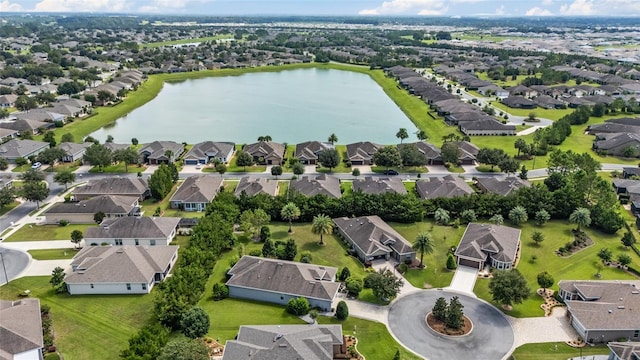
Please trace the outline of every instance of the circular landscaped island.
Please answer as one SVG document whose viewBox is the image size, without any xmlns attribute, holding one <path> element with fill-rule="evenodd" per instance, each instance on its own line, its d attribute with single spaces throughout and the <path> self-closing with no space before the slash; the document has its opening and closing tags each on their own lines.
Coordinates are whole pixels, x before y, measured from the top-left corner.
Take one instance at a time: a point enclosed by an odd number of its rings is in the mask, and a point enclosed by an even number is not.
<svg viewBox="0 0 640 360">
<path fill-rule="evenodd" d="M 450 336 L 463 336 L 467 335 L 471 333 L 473 329 L 473 323 L 468 317 L 463 315 L 462 319 L 463 325 L 459 329 L 451 328 L 447 327 L 445 322 L 437 319 L 436 318 L 431 311 L 425 316 L 425 321 L 428 327 L 433 331 L 439 334 Z"/>
</svg>

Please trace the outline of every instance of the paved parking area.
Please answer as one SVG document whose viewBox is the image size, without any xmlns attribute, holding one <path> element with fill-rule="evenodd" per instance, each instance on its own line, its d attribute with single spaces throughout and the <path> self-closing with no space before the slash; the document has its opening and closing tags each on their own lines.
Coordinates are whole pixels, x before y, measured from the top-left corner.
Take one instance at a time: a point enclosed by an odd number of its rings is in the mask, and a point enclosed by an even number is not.
<svg viewBox="0 0 640 360">
<path fill-rule="evenodd" d="M 553 309 L 551 316 L 543 317 L 517 318 L 509 318 L 516 334 L 515 343 L 515 347 L 528 343 L 540 343 L 576 340 L 579 336 L 575 330 L 571 325 L 569 319 L 566 315 L 566 307 L 557 307 Z"/>
<path fill-rule="evenodd" d="M 458 266 L 455 273 L 452 281 L 450 286 L 446 288 L 455 291 L 462 292 L 475 297 L 475 294 L 473 292 L 474 286 L 477 279 L 478 269 L 465 266 Z"/>
</svg>

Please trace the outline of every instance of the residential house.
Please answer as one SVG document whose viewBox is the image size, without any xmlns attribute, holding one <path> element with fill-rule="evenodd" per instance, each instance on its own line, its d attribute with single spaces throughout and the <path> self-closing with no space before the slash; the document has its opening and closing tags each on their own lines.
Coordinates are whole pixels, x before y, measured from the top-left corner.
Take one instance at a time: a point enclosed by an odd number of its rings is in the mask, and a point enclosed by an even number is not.
<svg viewBox="0 0 640 360">
<path fill-rule="evenodd" d="M 531 187 L 531 183 L 518 177 L 511 176 L 503 179 L 492 177 L 480 177 L 476 179 L 476 184 L 481 191 L 485 193 L 492 193 L 501 195 L 505 196 L 510 194 L 515 191 L 516 191 L 522 187 Z"/>
<path fill-rule="evenodd" d="M 152 164 L 166 164 L 175 162 L 176 159 L 180 157 L 184 151 L 184 144 L 171 141 L 155 141 L 151 143 L 143 145 L 138 152 L 141 156 L 142 162 Z"/>
<path fill-rule="evenodd" d="M 378 259 L 383 259 L 387 260 L 392 259 L 398 262 L 412 263 L 416 254 L 412 247 L 412 244 L 379 217 L 377 216 L 363 216 L 365 217 L 351 218 L 344 217 L 333 219 L 338 233 L 349 245 L 351 250 L 363 263 L 368 264 L 372 261 Z"/>
<path fill-rule="evenodd" d="M 310 176 L 303 176 L 290 182 L 289 191 L 294 191 L 305 196 L 309 197 L 317 195 L 324 195 L 331 198 L 340 198 L 342 194 L 341 195 L 340 181 L 336 177 L 325 174 L 323 174 L 316 177 Z"/>
<path fill-rule="evenodd" d="M 415 181 L 415 190 L 422 199 L 432 199 L 441 197 L 450 198 L 468 195 L 475 193 L 473 189 L 461 178 L 452 175 L 447 175 L 443 177 L 438 177 Z"/>
<path fill-rule="evenodd" d="M 624 179 L 616 178 L 612 180 L 613 186 L 617 194 L 623 194 L 632 196 L 633 195 L 640 195 L 640 180 L 630 179 Z"/>
<path fill-rule="evenodd" d="M 40 133 L 47 129 L 51 128 L 55 126 L 54 124 L 41 121 L 34 120 L 16 119 L 18 120 L 8 122 L 4 122 L 0 123 L 0 127 L 3 128 L 13 130 L 14 132 L 18 132 L 18 135 L 25 133 L 29 133 L 35 135 Z"/>
<path fill-rule="evenodd" d="M 566 104 L 564 102 L 547 95 L 542 95 L 533 99 L 533 100 L 539 107 L 547 109 L 564 109 L 566 108 Z"/>
<path fill-rule="evenodd" d="M 516 136 L 516 129 L 515 125 L 507 125 L 490 116 L 485 116 L 475 121 L 462 121 L 458 123 L 459 130 L 466 135 L 473 136 L 481 135 L 482 136 L 500 136 L 505 135 Z"/>
<path fill-rule="evenodd" d="M 7 94 L 5 95 L 1 95 L 0 98 L 0 108 L 10 108 L 15 107 L 15 101 L 17 100 L 18 96 L 19 95 L 11 94 Z"/>
<path fill-rule="evenodd" d="M 141 201 L 150 196 L 150 192 L 147 181 L 142 178 L 137 178 L 109 177 L 107 178 L 89 180 L 87 184 L 75 188 L 72 193 L 73 199 L 77 201 L 86 199 L 97 196 L 106 195 L 135 196 Z"/>
<path fill-rule="evenodd" d="M 59 100 L 57 104 L 64 105 L 66 105 L 81 109 L 81 114 L 87 114 L 91 112 L 92 107 L 92 103 L 87 101 L 73 98 L 63 100 Z"/>
<path fill-rule="evenodd" d="M 609 342 L 607 345 L 610 350 L 609 356 L 607 360 L 640 360 L 640 341 L 627 341 L 625 342 Z"/>
<path fill-rule="evenodd" d="M 509 97 L 501 100 L 503 104 L 511 108 L 522 109 L 535 109 L 537 105 L 533 101 L 523 97 L 519 96 L 511 96 Z"/>
<path fill-rule="evenodd" d="M 640 124 L 625 124 L 605 121 L 607 122 L 604 123 L 588 125 L 587 130 L 588 133 L 597 137 L 596 140 L 610 136 L 612 136 L 607 134 L 614 134 L 629 133 L 640 134 Z"/>
<path fill-rule="evenodd" d="M 640 167 L 624 167 L 623 170 L 622 174 L 624 179 L 628 179 L 634 176 L 638 177 L 639 180 L 640 178 Z"/>
<path fill-rule="evenodd" d="M 515 266 L 520 247 L 520 230 L 506 226 L 491 224 L 469 223 L 456 249 L 455 254 L 458 265 L 471 267 L 481 269 L 487 265 L 500 270 L 507 270 L 511 269 Z"/>
<path fill-rule="evenodd" d="M 383 146 L 378 144 L 367 141 L 365 142 L 359 142 L 346 145 L 347 157 L 352 165 L 373 165 L 373 155 Z"/>
<path fill-rule="evenodd" d="M 311 325 L 244 325 L 240 326 L 239 332 L 235 339 L 226 341 L 222 360 L 283 359 L 328 360 L 347 357 L 347 349 L 341 325 L 325 325 L 313 324 Z"/>
<path fill-rule="evenodd" d="M 255 143 L 246 145 L 242 150 L 252 156 L 255 163 L 267 165 L 282 165 L 286 149 L 284 144 L 268 141 L 262 141 Z"/>
<path fill-rule="evenodd" d="M 279 189 L 277 180 L 260 177 L 245 176 L 240 179 L 240 181 L 235 190 L 234 194 L 238 197 L 242 195 L 243 193 L 247 196 L 253 196 L 261 193 L 273 196 L 277 196 Z"/>
<path fill-rule="evenodd" d="M 6 158 L 9 162 L 14 163 L 17 158 L 26 158 L 37 155 L 50 147 L 49 143 L 40 141 L 30 140 L 12 139 L 0 145 L 0 156 Z"/>
<path fill-rule="evenodd" d="M 153 247 L 141 246 L 87 246 L 74 256 L 71 265 L 73 271 L 64 278 L 70 295 L 93 294 L 149 294 L 154 285 L 160 283 L 167 277 L 178 258 L 178 246 L 157 246 Z"/>
<path fill-rule="evenodd" d="M 118 150 L 127 149 L 131 147 L 131 144 L 121 144 L 109 142 L 105 143 L 102 145 L 112 152 L 114 152 Z"/>
<path fill-rule="evenodd" d="M 235 152 L 235 144 L 228 142 L 221 142 L 205 141 L 194 145 L 185 155 L 183 158 L 184 163 L 188 165 L 207 164 L 213 160 L 217 160 L 223 163 L 228 163 Z"/>
<path fill-rule="evenodd" d="M 398 144 L 398 150 L 400 150 L 405 146 L 414 145 L 420 153 L 424 156 L 425 162 L 428 165 L 440 165 L 444 164 L 441 154 L 441 150 L 436 146 L 430 143 L 423 141 L 418 141 L 420 142 Z"/>
<path fill-rule="evenodd" d="M 186 211 L 204 211 L 206 207 L 214 198 L 219 191 L 223 183 L 223 179 L 221 176 L 205 175 L 195 175 L 186 179 L 176 191 L 170 200 L 170 207 L 173 209 L 178 209 Z"/>
<path fill-rule="evenodd" d="M 324 312 L 332 310 L 334 300 L 341 284 L 336 281 L 337 268 L 276 259 L 264 258 L 244 255 L 226 274 L 230 277 L 226 283 L 231 298 L 240 298 L 286 305 L 290 299 L 305 297 L 312 307 L 317 307 Z"/>
<path fill-rule="evenodd" d="M 103 195 L 76 202 L 70 202 L 56 203 L 44 212 L 45 219 L 46 224 L 59 224 L 61 220 L 67 221 L 72 224 L 95 224 L 94 215 L 100 212 L 104 214 L 104 218 L 107 219 L 129 216 L 139 216 L 141 215 L 138 197 L 131 196 Z"/>
<path fill-rule="evenodd" d="M 458 147 L 459 151 L 459 163 L 462 165 L 476 165 L 476 157 L 480 149 L 475 145 L 470 142 L 466 141 L 456 141 L 452 143 Z"/>
<path fill-rule="evenodd" d="M 498 86 L 492 84 L 492 85 L 483 86 L 478 88 L 478 92 L 484 96 L 490 97 L 493 96 L 497 97 L 501 99 L 507 98 L 509 95 L 509 91 L 506 90 Z"/>
<path fill-rule="evenodd" d="M 335 148 L 334 146 L 327 142 L 312 141 L 308 141 L 296 145 L 295 156 L 302 164 L 313 165 L 318 164 L 319 155 L 324 151 Z"/>
<path fill-rule="evenodd" d="M 19 131 L 0 127 L 0 143 L 3 143 L 15 138 L 19 137 L 20 133 Z"/>
<path fill-rule="evenodd" d="M 86 228 L 85 237 L 85 244 L 92 244 L 125 245 L 164 246 L 169 245 L 175 236 L 177 226 L 181 218 L 173 217 L 148 217 L 129 216 L 103 220 L 99 226 Z"/>
<path fill-rule="evenodd" d="M 592 147 L 598 154 L 627 157 L 636 157 L 640 156 L 640 134 L 630 133 L 614 133 L 610 134 L 601 134 L 594 142 Z"/>
<path fill-rule="evenodd" d="M 82 159 L 85 152 L 87 148 L 93 144 L 88 142 L 79 143 L 67 142 L 63 142 L 58 145 L 58 149 L 59 148 L 65 151 L 65 156 L 61 157 L 63 162 L 74 162 Z"/>
<path fill-rule="evenodd" d="M 599 281 L 577 280 L 561 280 L 558 284 L 559 290 L 558 294 L 565 302 L 570 320 L 572 325 L 582 339 L 589 343 L 605 343 L 611 341 L 618 341 L 623 338 L 630 341 L 640 341 L 640 289 L 640 281 L 634 280 Z"/>
<path fill-rule="evenodd" d="M 354 180 L 352 184 L 354 193 L 359 191 L 365 194 L 370 194 L 375 195 L 387 193 L 406 194 L 408 193 L 401 179 L 396 177 L 374 177 L 368 176 L 361 179 Z"/>
<path fill-rule="evenodd" d="M 66 116 L 63 114 L 57 113 L 53 111 L 49 108 L 38 108 L 36 109 L 32 109 L 27 112 L 17 113 L 15 115 L 16 119 L 21 120 L 29 120 L 43 122 L 52 123 L 50 126 L 52 127 L 56 125 L 52 124 L 59 121 L 63 123 L 66 119 Z"/>
<path fill-rule="evenodd" d="M 513 97 L 518 96 L 524 97 L 528 98 L 533 97 L 538 95 L 538 92 L 526 86 L 522 85 L 518 85 L 508 89 L 509 93 L 509 95 Z"/>
<path fill-rule="evenodd" d="M 10 360 L 39 360 L 43 359 L 42 349 L 44 346 L 40 302 L 38 298 L 28 298 L 15 301 L 0 300 L 0 358 Z"/>
</svg>

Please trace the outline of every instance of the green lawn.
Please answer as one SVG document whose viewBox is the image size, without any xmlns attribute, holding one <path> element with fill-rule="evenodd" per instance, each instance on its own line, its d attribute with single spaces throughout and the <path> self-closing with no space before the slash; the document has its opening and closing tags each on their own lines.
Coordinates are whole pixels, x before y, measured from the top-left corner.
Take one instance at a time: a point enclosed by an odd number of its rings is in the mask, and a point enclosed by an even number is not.
<svg viewBox="0 0 640 360">
<path fill-rule="evenodd" d="M 77 250 L 73 248 L 60 248 L 58 249 L 48 249 L 32 250 L 26 251 L 31 255 L 33 259 L 38 260 L 48 260 L 69 259 L 73 258 L 77 254 Z"/>
<path fill-rule="evenodd" d="M 400 174 L 413 173 L 428 173 L 428 169 L 425 167 L 416 167 L 412 166 L 402 167 L 392 167 L 390 168 L 378 166 L 373 165 L 375 166 L 371 166 L 371 171 L 375 173 L 383 173 L 388 170 L 390 169 L 395 170 Z"/>
<path fill-rule="evenodd" d="M 19 202 L 14 200 L 13 202 L 7 205 L 0 208 L 0 216 L 1 216 L 9 212 L 19 205 L 21 203 Z"/>
<path fill-rule="evenodd" d="M 142 48 L 153 48 L 170 45 L 186 44 L 191 43 L 213 41 L 222 39 L 233 38 L 233 34 L 220 34 L 215 36 L 198 38 L 193 38 L 174 40 L 170 40 L 159 42 L 145 43 L 138 45 Z"/>
<path fill-rule="evenodd" d="M 44 277 L 27 277 L 15 280 L 4 286 L 0 287 L 0 298 L 10 300 L 18 300 L 18 294 L 27 289 L 31 291 L 31 296 L 40 298 L 41 304 L 50 305 L 56 345 L 66 360 L 103 359 L 114 359 L 118 357 L 119 351 L 127 347 L 129 337 L 150 320 L 152 306 L 152 295 L 146 295 L 78 295 L 74 296 L 55 294 L 48 282 L 50 277 Z"/>
<path fill-rule="evenodd" d="M 50 240 L 69 240 L 71 232 L 74 230 L 79 230 L 84 233 L 88 226 L 95 226 L 97 225 L 83 224 L 70 224 L 66 226 L 54 225 L 44 225 L 26 224 L 8 238 L 3 241 L 8 242 L 20 242 L 27 241 Z"/>
<path fill-rule="evenodd" d="M 279 179 L 278 184 L 279 195 L 286 195 L 288 192 L 290 181 L 288 180 L 280 180 Z"/>
<path fill-rule="evenodd" d="M 503 104 L 499 102 L 494 101 L 490 104 L 498 109 L 506 112 L 512 115 L 519 116 L 528 117 L 531 112 L 535 113 L 536 117 L 544 118 L 553 120 L 557 120 L 566 115 L 571 113 L 576 109 L 546 109 L 542 108 L 530 109 L 520 109 L 510 108 Z"/>
<path fill-rule="evenodd" d="M 588 229 L 587 233 L 594 240 L 595 244 L 568 257 L 561 257 L 554 254 L 555 250 L 574 239 L 571 230 L 574 226 L 564 221 L 552 221 L 541 227 L 536 227 L 531 222 L 522 226 L 521 243 L 522 254 L 517 267 L 527 280 L 532 291 L 532 295 L 521 304 L 514 305 L 512 311 L 506 311 L 507 314 L 518 317 L 543 316 L 543 312 L 539 307 L 542 303 L 541 298 L 533 293 L 538 287 L 537 282 L 537 274 L 543 271 L 549 272 L 556 281 L 563 280 L 596 280 L 595 275 L 597 271 L 596 264 L 599 260 L 596 253 L 602 248 L 608 248 L 612 250 L 614 258 L 621 253 L 628 253 L 633 259 L 632 265 L 637 268 L 640 264 L 640 258 L 633 251 L 623 247 L 620 241 L 621 234 L 610 235 Z M 603 280 L 613 280 L 636 279 L 635 277 L 618 269 L 610 268 L 605 268 L 601 273 Z M 488 289 L 489 279 L 478 279 L 474 291 L 479 297 L 491 302 L 500 308 L 499 304 L 493 303 Z M 532 232 L 539 231 L 545 235 L 545 239 L 539 247 L 531 240 Z M 532 254 L 538 258 L 535 262 L 531 262 Z M 553 290 L 558 290 L 556 285 Z"/>
<path fill-rule="evenodd" d="M 90 169 L 89 172 L 92 173 L 123 173 L 127 172 L 130 173 L 134 173 L 143 172 L 146 167 L 141 165 L 129 165 L 125 170 L 125 166 L 124 162 L 119 162 L 115 164 L 107 166 L 100 169 L 97 166 Z"/>
<path fill-rule="evenodd" d="M 569 358 L 576 358 L 581 355 L 585 356 L 585 360 L 589 360 L 589 355 L 602 355 L 609 354 L 609 350 L 606 346 L 588 347 L 582 348 L 582 352 L 580 349 L 571 347 L 562 342 L 555 343 L 546 343 L 526 344 L 516 348 L 512 355 L 515 360 L 565 360 Z"/>
<path fill-rule="evenodd" d="M 31 164 L 23 164 L 25 165 L 18 166 L 11 170 L 13 172 L 24 172 L 30 169 L 31 168 Z"/>
</svg>

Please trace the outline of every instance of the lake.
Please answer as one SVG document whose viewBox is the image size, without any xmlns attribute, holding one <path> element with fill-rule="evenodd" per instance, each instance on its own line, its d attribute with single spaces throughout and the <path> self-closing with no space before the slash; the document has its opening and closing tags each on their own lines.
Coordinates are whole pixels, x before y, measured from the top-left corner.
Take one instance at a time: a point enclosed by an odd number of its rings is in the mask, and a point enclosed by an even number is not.
<svg viewBox="0 0 640 360">
<path fill-rule="evenodd" d="M 293 144 L 310 140 L 326 141 L 330 133 L 335 133 L 341 144 L 363 141 L 369 141 L 385 144 L 397 143 L 396 133 L 399 128 L 406 127 L 410 134 L 417 129 L 398 107 L 368 75 L 347 71 L 328 69 L 299 69 L 277 72 L 251 73 L 236 76 L 203 78 L 165 84 L 156 98 L 108 126 L 90 135 L 103 142 L 111 134 L 117 143 L 128 143 L 134 136 L 141 142 L 150 142 L 156 140 L 170 140 L 192 144 L 203 141 L 232 141 L 239 144 L 255 142 L 259 136 L 270 135 L 274 141 Z"/>
</svg>

